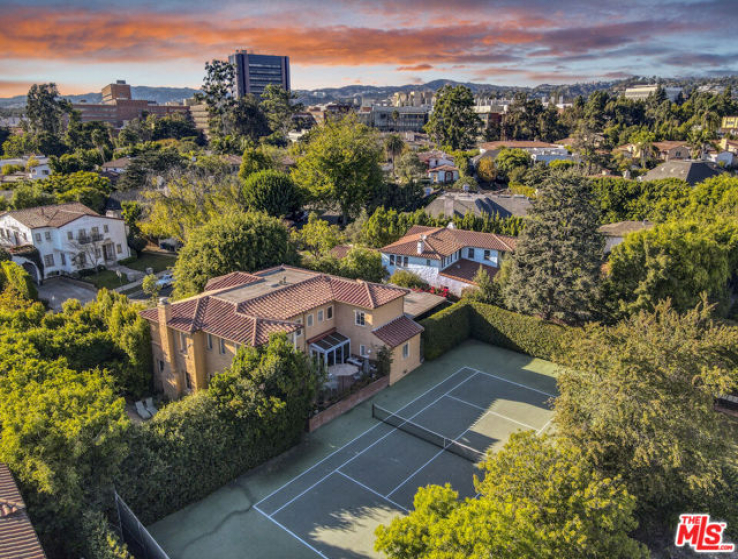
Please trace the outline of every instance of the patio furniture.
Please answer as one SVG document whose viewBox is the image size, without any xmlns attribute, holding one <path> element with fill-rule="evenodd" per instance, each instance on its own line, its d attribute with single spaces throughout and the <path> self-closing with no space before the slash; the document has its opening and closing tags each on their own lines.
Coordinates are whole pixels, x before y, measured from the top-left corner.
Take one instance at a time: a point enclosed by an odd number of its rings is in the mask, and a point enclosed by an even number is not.
<svg viewBox="0 0 738 559">
<path fill-rule="evenodd" d="M 147 411 L 153 416 L 157 413 L 158 413 L 158 409 L 154 406 L 153 399 L 152 397 L 149 397 L 145 399 L 145 403 L 144 404 Z"/>
<path fill-rule="evenodd" d="M 346 361 L 348 363 L 356 366 L 359 367 L 363 364 L 361 360 L 357 358 L 352 356 L 353 357 L 349 357 Z"/>
<path fill-rule="evenodd" d="M 147 410 L 146 409 L 143 402 L 141 401 L 136 401 L 135 404 L 136 411 L 141 418 L 145 420 L 150 418 L 152 417 L 151 413 Z"/>
</svg>

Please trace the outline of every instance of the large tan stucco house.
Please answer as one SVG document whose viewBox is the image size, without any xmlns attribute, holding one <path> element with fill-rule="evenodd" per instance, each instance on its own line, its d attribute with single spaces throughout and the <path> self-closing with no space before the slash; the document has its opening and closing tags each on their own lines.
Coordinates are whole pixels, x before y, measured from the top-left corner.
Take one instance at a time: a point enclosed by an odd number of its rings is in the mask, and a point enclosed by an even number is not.
<svg viewBox="0 0 738 559">
<path fill-rule="evenodd" d="M 398 287 L 348 279 L 288 266 L 280 266 L 251 274 L 238 272 L 211 279 L 202 294 L 172 303 L 163 298 L 157 306 L 140 313 L 151 324 L 155 387 L 171 399 L 206 388 L 211 378 L 229 366 L 238 348 L 243 345 L 256 346 L 266 343 L 273 332 L 285 332 L 296 347 L 323 360 L 329 368 L 355 358 L 373 360 L 384 345 L 391 350 L 390 384 L 395 382 L 421 364 L 421 326 L 404 314 L 404 300 L 409 291 Z"/>
</svg>

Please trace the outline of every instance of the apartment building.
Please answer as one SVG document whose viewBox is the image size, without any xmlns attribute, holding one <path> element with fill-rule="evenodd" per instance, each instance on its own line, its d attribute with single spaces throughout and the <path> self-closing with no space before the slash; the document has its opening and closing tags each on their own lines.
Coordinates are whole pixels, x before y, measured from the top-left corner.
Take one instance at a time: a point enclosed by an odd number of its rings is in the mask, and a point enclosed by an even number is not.
<svg viewBox="0 0 738 559">
<path fill-rule="evenodd" d="M 404 301 L 409 291 L 398 287 L 347 279 L 288 266 L 281 266 L 251 274 L 238 272 L 209 280 L 204 292 L 194 297 L 171 303 L 164 299 L 155 307 L 140 313 L 151 325 L 155 386 L 172 399 L 207 388 L 211 378 L 230 366 L 237 349 L 243 345 L 258 346 L 267 342 L 271 333 L 284 332 L 297 348 L 324 361 L 328 369 L 352 361 L 373 360 L 383 346 L 391 350 L 390 384 L 395 382 L 421 364 L 420 325 L 404 315 Z"/>
<path fill-rule="evenodd" d="M 390 274 L 399 269 L 412 272 L 434 287 L 445 288 L 456 295 L 461 295 L 464 289 L 472 288 L 476 285 L 473 280 L 480 267 L 492 277 L 496 274 L 505 255 L 514 251 L 516 239 L 508 236 L 486 233 L 458 230 L 450 226 L 445 228 L 439 227 L 413 226 L 404 237 L 395 242 L 380 249 L 384 266 Z"/>
</svg>

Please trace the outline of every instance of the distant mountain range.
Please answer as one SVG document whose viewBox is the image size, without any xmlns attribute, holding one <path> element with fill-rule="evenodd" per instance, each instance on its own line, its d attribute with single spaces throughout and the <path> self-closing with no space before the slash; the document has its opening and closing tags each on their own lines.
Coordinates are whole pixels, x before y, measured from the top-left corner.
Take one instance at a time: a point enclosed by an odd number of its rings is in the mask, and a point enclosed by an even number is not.
<svg viewBox="0 0 738 559">
<path fill-rule="evenodd" d="M 447 84 L 456 85 L 465 85 L 475 93 L 505 94 L 517 91 L 524 91 L 533 97 L 548 97 L 555 93 L 562 99 L 570 100 L 580 95 L 586 97 L 597 90 L 622 90 L 626 87 L 640 83 L 653 83 L 657 81 L 666 85 L 677 85 L 685 87 L 693 87 L 707 83 L 730 85 L 738 89 L 738 75 L 712 78 L 672 78 L 664 79 L 655 77 L 649 78 L 634 77 L 620 80 L 555 85 L 543 84 L 533 87 L 496 85 L 440 79 L 422 84 L 410 84 L 399 86 L 386 86 L 352 85 L 335 88 L 325 88 L 314 90 L 295 90 L 301 101 L 315 103 L 343 99 L 350 99 L 358 96 L 375 97 L 379 99 L 387 98 L 397 92 L 406 92 L 414 90 L 430 90 L 434 91 Z M 162 104 L 172 101 L 180 101 L 191 97 L 200 90 L 189 88 L 132 86 L 133 98 L 149 100 Z M 0 109 L 19 109 L 25 106 L 26 95 L 21 95 L 9 98 L 0 98 Z M 101 103 L 101 93 L 88 93 L 86 94 L 63 96 L 73 102 Z"/>
<path fill-rule="evenodd" d="M 159 87 L 141 86 L 132 86 L 132 95 L 134 99 L 141 99 L 153 101 L 159 104 L 163 104 L 172 101 L 178 101 L 190 98 L 199 90 L 190 88 Z M 74 103 L 84 102 L 91 103 L 100 103 L 102 100 L 102 94 L 98 92 L 75 95 L 64 95 L 63 97 Z M 25 106 L 26 98 L 25 94 L 8 98 L 0 98 L 0 108 L 10 109 L 13 108 L 21 108 Z"/>
</svg>

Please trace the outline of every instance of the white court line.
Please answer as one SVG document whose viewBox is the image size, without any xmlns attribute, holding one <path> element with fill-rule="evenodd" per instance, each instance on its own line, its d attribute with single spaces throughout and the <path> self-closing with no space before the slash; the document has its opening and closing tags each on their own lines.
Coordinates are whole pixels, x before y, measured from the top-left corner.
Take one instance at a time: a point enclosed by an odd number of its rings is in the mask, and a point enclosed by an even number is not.
<svg viewBox="0 0 738 559">
<path fill-rule="evenodd" d="M 553 420 L 553 417 L 547 421 L 545 425 L 536 432 L 537 435 L 542 433 L 549 425 Z"/>
<path fill-rule="evenodd" d="M 485 411 L 485 414 L 479 418 L 475 424 L 477 423 L 487 415 L 490 414 L 525 427 L 528 429 L 536 431 L 536 427 L 534 427 L 506 416 L 485 408 L 481 407 L 449 394 L 448 397 L 483 411 Z"/>
<path fill-rule="evenodd" d="M 313 546 L 280 523 L 254 505 L 252 508 L 256 509 L 256 510 L 278 526 L 310 549 L 324 559 L 329 559 L 327 556 L 318 550 Z"/>
<path fill-rule="evenodd" d="M 512 384 L 516 386 L 542 394 L 552 398 L 556 398 L 556 396 L 541 390 L 524 385 L 499 376 L 469 367 L 466 367 L 478 373 Z"/>
<path fill-rule="evenodd" d="M 401 509 L 407 513 L 409 513 L 409 510 L 395 502 L 387 496 L 381 494 L 375 490 L 360 482 L 341 471 L 338 469 L 334 472 L 346 478 L 352 482 L 360 486 L 368 491 L 385 500 L 391 504 Z"/>
<path fill-rule="evenodd" d="M 326 475 L 271 513 L 274 516 L 283 509 L 324 481 L 334 473 L 360 456 L 365 452 L 377 444 L 390 435 L 398 431 L 395 427 L 392 430 L 378 439 L 348 460 L 339 465 Z M 412 419 L 430 407 L 434 405 L 447 394 L 476 376 L 476 373 L 468 378 L 451 388 L 446 392 L 420 410 L 408 419 Z M 378 425 L 385 424 L 380 422 Z"/>
<path fill-rule="evenodd" d="M 380 422 L 374 425 L 351 440 L 338 449 L 334 451 L 309 468 L 293 478 L 269 494 L 258 502 L 257 505 L 262 503 L 315 468 L 359 439 L 371 431 L 379 427 L 384 424 Z M 399 411 L 403 410 L 445 382 L 453 378 L 465 369 L 474 370 L 468 367 L 462 367 L 453 374 L 427 390 L 403 406 Z M 469 379 L 476 375 L 472 374 Z"/>
<path fill-rule="evenodd" d="M 442 449 L 423 465 L 417 469 L 397 486 L 393 490 L 389 492 L 385 498 L 387 498 L 399 489 L 404 485 L 417 474 L 447 450 Z"/>
</svg>

